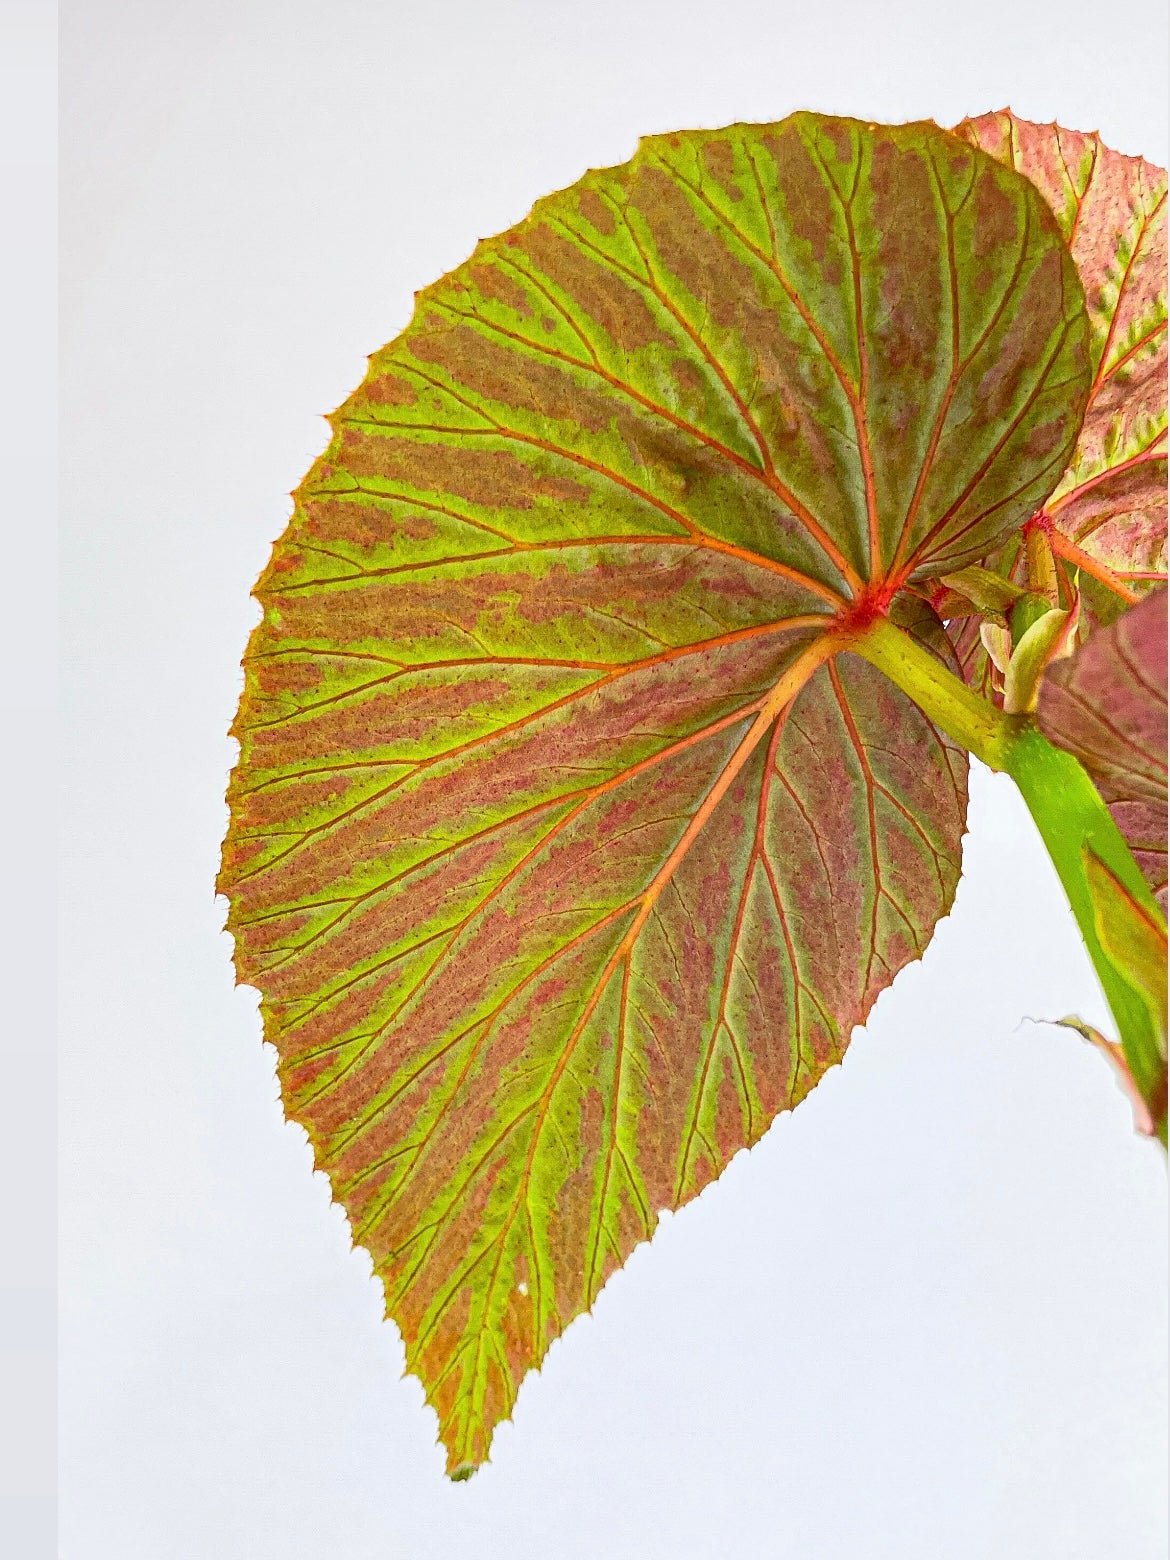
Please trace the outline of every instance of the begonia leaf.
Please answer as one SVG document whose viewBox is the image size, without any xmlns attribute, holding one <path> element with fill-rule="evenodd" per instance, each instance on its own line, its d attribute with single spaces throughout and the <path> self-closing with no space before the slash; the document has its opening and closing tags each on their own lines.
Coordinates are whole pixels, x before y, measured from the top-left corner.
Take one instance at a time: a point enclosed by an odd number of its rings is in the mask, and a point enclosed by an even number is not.
<svg viewBox="0 0 1170 1560">
<path fill-rule="evenodd" d="M 1007 110 L 963 122 L 958 132 L 1034 182 L 1054 211 L 1081 274 L 1092 328 L 1093 383 L 1089 403 L 1073 460 L 1040 514 L 1082 556 L 1082 585 L 1098 617 L 1108 620 L 1125 606 L 1123 597 L 1094 588 L 1093 567 L 1102 565 L 1134 598 L 1166 575 L 1167 495 L 1167 172 L 1142 158 L 1123 155 L 1105 146 L 1099 136 L 1019 119 Z"/>
<path fill-rule="evenodd" d="M 1112 624 L 1097 631 L 1071 658 L 1051 664 L 1042 680 L 1036 717 L 1049 739 L 1078 757 L 1099 789 L 1153 891 L 1165 909 L 1167 891 L 1167 594 L 1164 588 L 1149 595 Z"/>
<path fill-rule="evenodd" d="M 419 296 L 414 317 L 332 419 L 332 440 L 295 495 L 295 511 L 256 590 L 265 613 L 249 644 L 222 874 L 240 978 L 258 987 L 288 1115 L 302 1125 L 378 1275 L 459 1477 L 481 1462 L 523 1376 L 634 1247 L 819 1080 L 900 967 L 921 953 L 957 882 L 966 760 L 909 701 L 833 636 L 888 603 L 946 656 L 937 618 L 899 587 L 963 568 L 1043 503 L 1073 450 L 1090 378 L 1082 289 L 1051 212 L 1028 181 L 945 131 L 799 116 L 778 124 L 652 137 L 625 166 L 592 172 Z"/>
</svg>

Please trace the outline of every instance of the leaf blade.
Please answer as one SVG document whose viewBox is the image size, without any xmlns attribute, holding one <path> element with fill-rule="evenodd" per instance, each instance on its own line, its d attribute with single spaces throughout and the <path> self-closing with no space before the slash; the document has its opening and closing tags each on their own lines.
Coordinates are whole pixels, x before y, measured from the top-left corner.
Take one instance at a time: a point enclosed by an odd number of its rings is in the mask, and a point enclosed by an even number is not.
<svg viewBox="0 0 1170 1560">
<path fill-rule="evenodd" d="M 1050 215 L 1028 183 L 932 127 L 880 128 L 801 115 L 782 124 L 650 139 L 626 167 L 593 172 L 420 296 L 414 319 L 333 417 L 334 438 L 297 493 L 295 514 L 256 590 L 265 615 L 249 646 L 223 872 L 240 978 L 259 986 L 287 1112 L 303 1125 L 381 1279 L 459 1476 L 481 1461 L 522 1377 L 666 1208 L 685 1202 L 842 1056 L 850 1030 L 949 908 L 958 874 L 966 761 L 880 674 L 846 654 L 821 669 L 859 604 L 887 602 L 907 577 L 960 568 L 1049 491 L 1074 441 L 1089 379 L 1080 288 Z M 986 272 L 959 287 L 959 258 L 971 249 Z M 922 610 L 918 632 L 945 655 L 934 614 Z"/>
<path fill-rule="evenodd" d="M 1098 592 L 1097 608 L 1109 618 L 1166 573 L 1167 299 L 1166 172 L 1141 158 L 1124 156 L 1105 146 L 1099 136 L 1025 121 L 1006 110 L 963 122 L 957 132 L 1030 178 L 1048 201 L 1071 248 L 1085 287 L 1093 336 L 1094 377 L 1084 423 L 1073 460 L 1041 513 L 1093 567 L 1101 580 L 1113 577 L 1128 595 Z"/>
<path fill-rule="evenodd" d="M 1050 665 L 1041 684 L 1037 717 L 1042 730 L 1053 741 L 1077 756 L 1096 784 L 1164 911 L 1167 893 L 1167 791 L 1166 768 L 1167 727 L 1166 590 L 1158 590 L 1091 637 L 1071 658 Z"/>
</svg>

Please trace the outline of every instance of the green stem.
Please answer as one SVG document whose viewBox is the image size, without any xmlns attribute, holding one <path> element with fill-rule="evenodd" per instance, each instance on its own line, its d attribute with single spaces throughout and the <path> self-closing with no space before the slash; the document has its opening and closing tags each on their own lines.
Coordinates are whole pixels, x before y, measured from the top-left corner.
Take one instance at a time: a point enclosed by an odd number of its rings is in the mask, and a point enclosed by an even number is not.
<svg viewBox="0 0 1170 1560">
<path fill-rule="evenodd" d="M 1030 716 L 1007 715 L 972 691 L 924 647 L 882 616 L 865 629 L 847 648 L 867 659 L 910 697 L 949 736 L 994 770 L 1009 774 L 1019 788 L 1056 869 L 1119 1030 L 1126 1061 L 1144 1098 L 1157 1103 L 1164 1124 L 1165 1104 L 1156 1098 L 1165 1081 L 1164 1042 L 1145 1004 L 1100 943 L 1086 866 L 1087 850 L 1106 864 L 1140 906 L 1162 923 L 1160 911 L 1126 843 L 1095 786 L 1075 756 L 1049 743 Z"/>
<path fill-rule="evenodd" d="M 893 624 L 887 617 L 879 616 L 847 644 L 848 649 L 866 658 L 915 701 L 949 736 L 993 769 L 1004 770 L 1006 755 L 1014 737 L 1016 717 L 1009 717 L 966 685 L 919 642 Z"/>
<path fill-rule="evenodd" d="M 1126 1060 L 1137 1087 L 1165 1131 L 1165 1103 L 1157 1098 L 1165 1086 L 1165 1060 L 1162 1041 L 1146 1004 L 1100 943 L 1093 895 L 1088 881 L 1086 851 L 1091 851 L 1114 872 L 1134 900 L 1160 921 L 1160 911 L 1126 843 L 1095 786 L 1075 757 L 1053 745 L 1031 724 L 1020 731 L 1011 748 L 1007 770 L 1020 789 L 1058 873 L 1118 1027 Z"/>
</svg>

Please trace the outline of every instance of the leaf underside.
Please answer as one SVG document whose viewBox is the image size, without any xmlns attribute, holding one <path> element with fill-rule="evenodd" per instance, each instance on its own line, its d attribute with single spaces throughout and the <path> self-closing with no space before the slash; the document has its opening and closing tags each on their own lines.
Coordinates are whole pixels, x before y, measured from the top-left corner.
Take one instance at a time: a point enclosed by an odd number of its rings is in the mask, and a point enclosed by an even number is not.
<svg viewBox="0 0 1170 1560">
<path fill-rule="evenodd" d="M 901 694 L 855 656 L 829 656 L 829 633 L 857 607 L 973 561 L 1044 502 L 1069 461 L 1091 376 L 1081 288 L 1050 212 L 1028 182 L 935 126 L 880 127 L 801 114 L 781 123 L 650 138 L 625 166 L 592 172 L 419 296 L 415 316 L 341 408 L 257 589 L 265 614 L 248 647 L 222 876 L 240 979 L 258 987 L 288 1116 L 301 1123 L 376 1268 L 458 1475 L 481 1462 L 524 1374 L 667 1209 L 686 1202 L 820 1079 L 901 965 L 920 954 L 957 884 L 966 761 Z M 947 653 L 936 619 L 920 610 L 918 633 Z"/>
<path fill-rule="evenodd" d="M 1069 245 L 1084 287 L 1091 329 L 1092 386 L 1083 425 L 1072 460 L 1039 515 L 1080 554 L 1081 588 L 1093 621 L 1107 622 L 1166 576 L 1167 496 L 1167 172 L 1141 158 L 1122 155 L 1105 146 L 1099 136 L 1021 120 L 1007 110 L 963 122 L 956 132 L 1030 179 L 1048 202 Z M 985 669 L 976 626 L 963 630 L 959 656 L 978 682 Z M 1101 583 L 1106 577 L 1117 583 L 1125 595 Z M 1002 567 L 1011 557 L 988 560 Z"/>
<path fill-rule="evenodd" d="M 1049 739 L 1074 754 L 1091 775 L 1164 911 L 1167 899 L 1167 595 L 1165 588 L 1147 596 L 1108 627 L 1101 628 L 1069 659 L 1053 663 L 1041 684 L 1038 722 Z"/>
</svg>

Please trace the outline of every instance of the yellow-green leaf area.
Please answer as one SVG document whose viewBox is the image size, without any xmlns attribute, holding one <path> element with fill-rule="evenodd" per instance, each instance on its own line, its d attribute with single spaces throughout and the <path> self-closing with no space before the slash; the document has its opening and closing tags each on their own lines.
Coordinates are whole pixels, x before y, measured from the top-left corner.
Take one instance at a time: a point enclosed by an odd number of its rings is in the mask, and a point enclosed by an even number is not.
<svg viewBox="0 0 1170 1560">
<path fill-rule="evenodd" d="M 900 967 L 920 954 L 955 893 L 965 806 L 966 760 L 905 697 L 847 649 L 853 624 L 888 608 L 943 659 L 950 655 L 938 622 L 904 587 L 964 568 L 1044 503 L 1071 457 L 1091 375 L 1082 288 L 1054 217 L 1029 180 L 933 125 L 887 127 L 799 114 L 781 123 L 651 137 L 625 166 L 591 172 L 418 296 L 414 318 L 331 419 L 331 441 L 296 493 L 294 515 L 256 589 L 265 614 L 248 647 L 222 877 L 240 978 L 258 987 L 287 1113 L 302 1125 L 380 1278 L 458 1475 L 481 1463 L 523 1377 L 667 1209 L 683 1205 L 819 1081 Z"/>
</svg>

